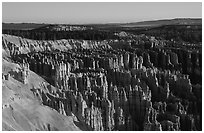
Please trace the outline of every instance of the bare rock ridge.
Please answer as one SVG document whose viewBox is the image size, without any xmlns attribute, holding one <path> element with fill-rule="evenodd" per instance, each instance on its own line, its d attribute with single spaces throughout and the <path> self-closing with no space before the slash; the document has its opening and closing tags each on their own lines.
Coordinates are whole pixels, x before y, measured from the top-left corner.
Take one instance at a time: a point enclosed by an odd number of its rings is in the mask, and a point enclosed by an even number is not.
<svg viewBox="0 0 204 133">
<path fill-rule="evenodd" d="M 23 84 L 29 84 L 27 72 L 31 70 L 45 79 L 49 84 L 42 84 L 44 89 L 33 89 L 33 93 L 44 106 L 48 106 L 62 115 L 67 116 L 76 116 L 77 120 L 85 125 L 89 130 L 100 131 L 107 131 L 114 130 L 125 131 L 142 130 L 171 131 L 202 130 L 201 122 L 202 118 L 201 74 L 202 66 L 202 52 L 194 49 L 194 45 L 173 42 L 165 40 L 158 40 L 153 37 L 142 35 L 132 36 L 131 42 L 126 40 L 114 40 L 94 41 L 76 40 L 72 39 L 68 40 L 44 41 L 39 41 L 3 34 L 2 43 L 5 52 L 9 55 L 16 64 L 20 64 L 24 67 L 18 79 L 21 79 Z M 183 49 L 190 46 L 190 49 Z M 7 75 L 4 80 L 8 80 Z M 181 49 L 178 45 L 182 45 Z"/>
</svg>

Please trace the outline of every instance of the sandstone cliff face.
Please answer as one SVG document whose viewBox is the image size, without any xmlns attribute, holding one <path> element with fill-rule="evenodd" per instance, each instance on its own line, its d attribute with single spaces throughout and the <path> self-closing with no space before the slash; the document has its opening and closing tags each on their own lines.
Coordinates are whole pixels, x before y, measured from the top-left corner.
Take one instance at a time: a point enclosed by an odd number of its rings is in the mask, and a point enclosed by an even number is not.
<svg viewBox="0 0 204 133">
<path fill-rule="evenodd" d="M 180 49 L 176 50 L 170 48 L 161 50 L 160 45 L 166 45 L 165 42 L 161 42 L 154 40 L 148 40 L 152 43 L 141 50 L 135 49 L 132 51 L 117 49 L 108 44 L 108 40 L 99 42 L 95 41 L 62 40 L 58 41 L 39 41 L 24 39 L 7 35 L 3 35 L 3 46 L 13 58 L 16 63 L 23 64 L 27 66 L 31 70 L 45 78 L 51 84 L 58 89 L 54 92 L 50 86 L 44 86 L 46 91 L 39 91 L 34 94 L 39 97 L 43 104 L 57 111 L 61 114 L 67 116 L 73 114 L 91 130 L 100 131 L 104 130 L 108 131 L 113 130 L 171 130 L 199 130 L 201 126 L 196 126 L 196 122 L 200 124 L 201 118 L 200 116 L 201 110 L 198 106 L 202 97 L 199 94 L 201 87 L 192 85 L 200 81 L 195 81 L 191 84 L 191 78 L 198 78 L 201 74 L 201 67 L 199 53 L 195 53 L 191 51 L 187 51 Z M 24 84 L 26 84 L 26 70 L 23 70 L 21 77 Z M 51 54 L 49 51 L 53 51 Z"/>
</svg>

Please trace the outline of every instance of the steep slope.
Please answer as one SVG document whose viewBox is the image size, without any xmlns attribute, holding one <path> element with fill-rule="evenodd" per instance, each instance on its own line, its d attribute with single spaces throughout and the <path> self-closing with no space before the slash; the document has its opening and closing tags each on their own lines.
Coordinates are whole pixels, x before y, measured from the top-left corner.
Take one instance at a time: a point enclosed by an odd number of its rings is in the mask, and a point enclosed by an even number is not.
<svg viewBox="0 0 204 133">
<path fill-rule="evenodd" d="M 2 109 L 3 107 L 2 114 L 2 130 L 6 131 L 11 130 L 47 130 L 72 130 L 76 131 L 81 129 L 80 128 L 86 129 L 85 128 L 76 126 L 75 123 L 78 123 L 74 116 L 65 116 L 60 114 L 56 111 L 47 106 L 43 106 L 36 96 L 35 97 L 32 91 L 30 91 L 34 88 L 37 88 L 43 90 L 45 89 L 41 86 L 42 81 L 46 83 L 44 84 L 48 84 L 45 80 L 33 72 L 29 70 L 28 82 L 27 84 L 23 84 L 23 83 L 19 81 L 18 76 L 16 75 L 18 70 L 20 66 L 14 63 L 9 62 L 3 59 L 2 64 L 2 72 L 3 76 L 2 85 Z M 6 77 L 9 73 L 10 77 Z"/>
</svg>

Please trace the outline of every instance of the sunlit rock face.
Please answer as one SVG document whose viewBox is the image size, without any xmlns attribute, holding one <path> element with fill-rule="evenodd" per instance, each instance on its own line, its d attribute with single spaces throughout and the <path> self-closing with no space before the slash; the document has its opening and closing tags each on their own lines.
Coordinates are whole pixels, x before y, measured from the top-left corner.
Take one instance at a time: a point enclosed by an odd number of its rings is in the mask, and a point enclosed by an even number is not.
<svg viewBox="0 0 204 133">
<path fill-rule="evenodd" d="M 92 41 L 82 40 L 67 39 L 52 41 L 39 41 L 4 34 L 2 38 L 2 44 L 6 54 L 10 55 L 14 63 L 21 65 L 23 67 L 17 73 L 16 78 L 25 85 L 29 83 L 28 76 L 29 78 L 28 70 L 32 71 L 44 78 L 49 85 L 43 84 L 44 89 L 32 89 L 35 95 L 42 104 L 56 111 L 63 116 L 75 116 L 77 120 L 81 122 L 88 130 L 101 131 L 133 131 L 142 130 L 153 131 L 151 130 L 160 131 L 201 130 L 201 112 L 202 98 L 201 93 L 202 87 L 200 82 L 201 72 L 201 53 L 184 49 L 174 49 L 168 46 L 168 41 L 157 40 L 146 36 L 135 36 L 134 41 L 139 45 L 145 46 L 140 48 L 131 47 L 124 39 L 123 43 L 128 45 L 128 49 L 115 48 L 119 41 L 115 40 Z M 10 80 L 9 75 L 4 74 L 2 80 Z M 124 33 L 121 33 L 120 36 L 128 36 Z M 168 48 L 161 48 L 165 46 Z"/>
</svg>

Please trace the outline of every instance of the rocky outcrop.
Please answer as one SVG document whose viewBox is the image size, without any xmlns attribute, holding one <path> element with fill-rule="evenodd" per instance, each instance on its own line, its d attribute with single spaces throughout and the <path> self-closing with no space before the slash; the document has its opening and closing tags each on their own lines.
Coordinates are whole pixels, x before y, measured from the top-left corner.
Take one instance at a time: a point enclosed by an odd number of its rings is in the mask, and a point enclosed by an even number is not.
<svg viewBox="0 0 204 133">
<path fill-rule="evenodd" d="M 48 41 L 39 41 L 24 39 L 17 37 L 12 41 L 10 35 L 3 35 L 3 46 L 13 58 L 16 63 L 24 64 L 23 68 L 20 72 L 19 78 L 25 85 L 29 75 L 26 69 L 30 69 L 43 77 L 58 90 L 53 91 L 50 86 L 44 86 L 45 90 L 41 91 L 34 91 L 35 95 L 41 99 L 43 104 L 50 107 L 63 115 L 76 115 L 78 119 L 88 126 L 91 130 L 98 131 L 107 130 L 105 131 L 116 130 L 157 130 L 155 131 L 165 130 L 169 131 L 174 130 L 197 130 L 201 129 L 201 109 L 199 106 L 202 102 L 202 98 L 200 94 L 202 88 L 199 85 L 199 80 L 191 82 L 193 78 L 200 78 L 201 74 L 201 59 L 199 51 L 196 53 L 188 50 L 168 48 L 166 42 L 158 41 L 144 36 L 140 36 L 145 40 L 140 40 L 135 37 L 135 41 L 145 47 L 143 48 L 131 47 L 127 41 L 129 48 L 125 49 L 115 48 L 108 44 L 116 43 L 118 40 L 100 41 L 71 40 Z M 10 80 L 7 76 L 2 76 L 7 80 Z M 161 45 L 166 47 L 162 49 Z"/>
</svg>

